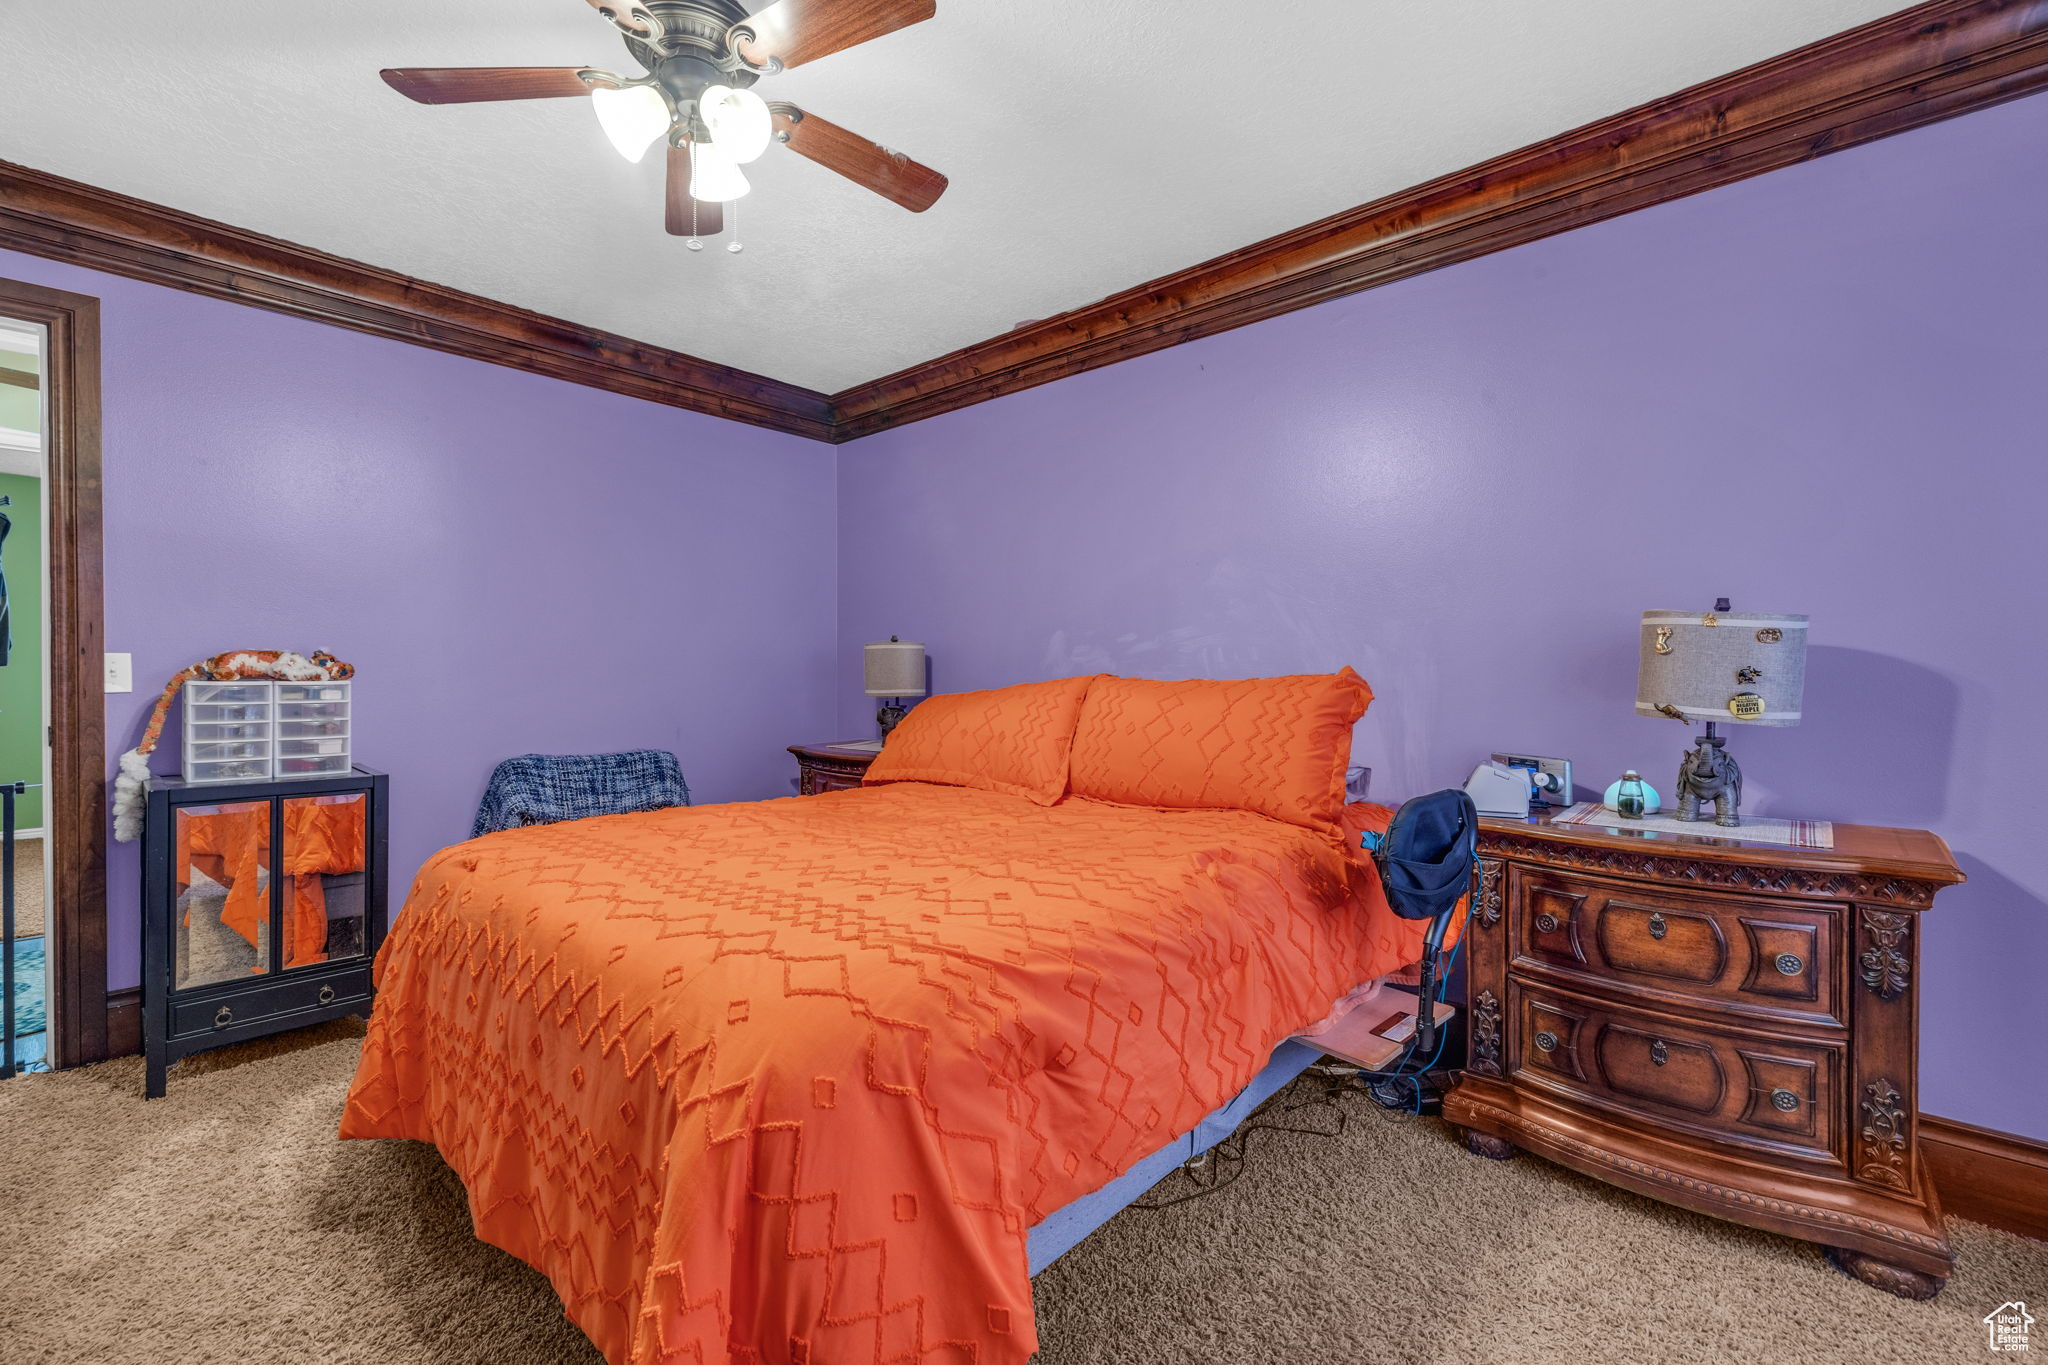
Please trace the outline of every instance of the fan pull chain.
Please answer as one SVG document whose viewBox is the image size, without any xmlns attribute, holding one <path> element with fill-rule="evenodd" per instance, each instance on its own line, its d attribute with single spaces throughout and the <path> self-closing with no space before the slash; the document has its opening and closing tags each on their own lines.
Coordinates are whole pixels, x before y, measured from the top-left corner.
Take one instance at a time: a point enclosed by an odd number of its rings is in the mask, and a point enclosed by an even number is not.
<svg viewBox="0 0 2048 1365">
<path fill-rule="evenodd" d="M 732 236 L 726 248 L 729 253 L 737 254 L 743 251 L 743 245 L 738 239 L 738 199 L 725 204 L 726 222 Z"/>
<path fill-rule="evenodd" d="M 690 193 L 691 233 L 687 245 L 688 249 L 694 252 L 701 252 L 704 245 L 700 238 L 698 200 Z M 690 167 L 689 187 L 694 188 L 696 177 L 697 144 L 694 139 L 688 142 Z"/>
</svg>

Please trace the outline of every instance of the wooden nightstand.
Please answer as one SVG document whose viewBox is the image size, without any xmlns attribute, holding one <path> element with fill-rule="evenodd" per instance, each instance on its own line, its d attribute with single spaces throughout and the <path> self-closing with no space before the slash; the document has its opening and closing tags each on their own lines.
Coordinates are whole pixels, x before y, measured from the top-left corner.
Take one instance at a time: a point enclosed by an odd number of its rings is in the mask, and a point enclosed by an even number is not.
<svg viewBox="0 0 2048 1365">
<path fill-rule="evenodd" d="M 1942 888 L 1964 880 L 1943 841 L 1928 832 L 1835 824 L 1832 851 L 1741 843 L 1706 824 L 1700 838 L 1550 825 L 1543 818 L 1482 820 L 1479 891 L 1467 934 L 1470 1057 L 1442 1112 L 1478 1154 L 1505 1160 L 1519 1147 L 1644 1195 L 1828 1247 L 1829 1260 L 1845 1273 L 1904 1297 L 1931 1298 L 1954 1267 L 1936 1196 L 1917 1150 L 1918 919 Z"/>
<path fill-rule="evenodd" d="M 879 747 L 862 747 L 861 741 L 788 746 L 799 762 L 799 795 L 809 795 L 861 786 L 863 775 L 879 752 Z"/>
</svg>

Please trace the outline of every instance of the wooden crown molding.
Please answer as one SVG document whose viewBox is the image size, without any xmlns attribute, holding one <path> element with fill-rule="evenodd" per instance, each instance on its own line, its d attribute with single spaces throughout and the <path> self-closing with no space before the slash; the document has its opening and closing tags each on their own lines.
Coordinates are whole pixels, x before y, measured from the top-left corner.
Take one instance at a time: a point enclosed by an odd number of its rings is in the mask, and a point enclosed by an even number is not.
<svg viewBox="0 0 2048 1365">
<path fill-rule="evenodd" d="M 0 162 L 0 247 L 327 323 L 691 410 L 822 440 L 833 439 L 830 400 L 820 393 L 643 343 L 9 163 Z"/>
<path fill-rule="evenodd" d="M 1640 209 L 2020 96 L 2048 85 L 2048 0 L 1936 0 L 1562 135 L 835 395 L 835 438 L 854 439 Z"/>
<path fill-rule="evenodd" d="M 2048 0 L 1933 0 L 1900 13 L 1063 314 L 829 396 L 0 161 L 0 246 L 821 440 L 844 442 L 1579 227 L 2048 88 Z"/>
</svg>

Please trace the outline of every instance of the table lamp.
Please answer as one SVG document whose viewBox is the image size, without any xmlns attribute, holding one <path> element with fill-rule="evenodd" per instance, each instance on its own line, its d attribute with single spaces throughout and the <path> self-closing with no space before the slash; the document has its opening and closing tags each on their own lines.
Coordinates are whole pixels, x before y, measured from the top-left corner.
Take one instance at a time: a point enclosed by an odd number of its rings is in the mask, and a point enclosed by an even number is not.
<svg viewBox="0 0 2048 1365">
<path fill-rule="evenodd" d="M 1640 666 L 1635 709 L 1638 715 L 1669 717 L 1690 726 L 1694 720 L 1705 721 L 1705 733 L 1683 757 L 1675 787 L 1675 818 L 1690 821 L 1702 819 L 1702 802 L 1712 802 L 1715 824 L 1731 828 L 1740 824 L 1741 772 L 1715 727 L 1723 723 L 1771 726 L 1794 726 L 1801 720 L 1808 616 L 1732 611 L 1726 597 L 1710 612 L 1646 611 L 1641 618 Z"/>
<path fill-rule="evenodd" d="M 926 690 L 925 650 L 921 643 L 901 641 L 893 634 L 888 641 L 866 644 L 864 655 L 865 691 L 868 697 L 885 699 L 886 704 L 877 711 L 877 721 L 884 741 L 907 713 L 906 708 L 896 704 L 901 698 L 925 696 Z"/>
</svg>

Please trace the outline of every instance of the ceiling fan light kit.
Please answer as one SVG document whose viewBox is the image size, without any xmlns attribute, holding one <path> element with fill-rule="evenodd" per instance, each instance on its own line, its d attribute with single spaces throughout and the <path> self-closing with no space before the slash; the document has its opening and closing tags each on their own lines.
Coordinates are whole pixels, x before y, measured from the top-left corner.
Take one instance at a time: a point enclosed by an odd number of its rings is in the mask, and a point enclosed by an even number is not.
<svg viewBox="0 0 2048 1365">
<path fill-rule="evenodd" d="M 756 161 L 769 147 L 773 133 L 772 116 L 766 102 L 751 90 L 714 85 L 707 88 L 699 100 L 699 113 L 707 128 L 712 145 L 737 165 Z"/>
<path fill-rule="evenodd" d="M 936 0 L 778 0 L 750 14 L 745 0 L 585 0 L 617 29 L 646 74 L 632 77 L 590 67 L 549 68 L 386 69 L 384 81 L 417 103 L 436 104 L 588 95 L 606 137 L 621 156 L 636 164 L 659 139 L 668 143 L 665 229 L 700 251 L 703 237 L 724 232 L 727 206 L 752 188 L 740 167 L 758 159 L 776 142 L 913 212 L 923 212 L 945 192 L 947 177 L 785 102 L 768 103 L 750 88 L 760 79 L 933 17 Z"/>
<path fill-rule="evenodd" d="M 591 90 L 592 105 L 604 132 L 616 150 L 629 162 L 640 162 L 654 143 L 668 131 L 672 120 L 668 106 L 659 92 L 650 86 L 635 86 L 620 88 L 599 86 Z"/>
<path fill-rule="evenodd" d="M 709 203 L 730 203 L 748 194 L 752 187 L 737 164 L 723 153 L 715 143 L 696 143 L 692 149 L 693 170 L 688 190 L 692 198 Z"/>
</svg>

